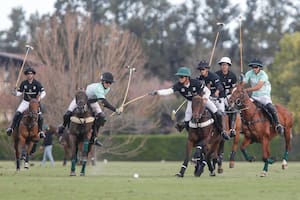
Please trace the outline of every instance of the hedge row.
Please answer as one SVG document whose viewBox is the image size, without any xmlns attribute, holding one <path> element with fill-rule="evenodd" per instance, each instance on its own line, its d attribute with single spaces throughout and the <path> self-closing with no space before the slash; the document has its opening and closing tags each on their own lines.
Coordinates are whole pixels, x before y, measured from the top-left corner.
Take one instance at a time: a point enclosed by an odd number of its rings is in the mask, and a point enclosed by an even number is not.
<svg viewBox="0 0 300 200">
<path fill-rule="evenodd" d="M 105 142 L 106 148 L 97 148 L 97 155 L 99 161 L 104 159 L 116 161 L 159 161 L 163 160 L 170 161 L 182 161 L 185 155 L 185 147 L 187 135 L 185 133 L 181 134 L 159 135 L 118 135 L 110 137 L 104 136 L 100 139 Z M 0 137 L 0 160 L 14 160 L 14 151 L 11 137 L 6 136 L 2 130 Z M 285 148 L 284 139 L 280 137 L 275 137 L 271 143 L 271 152 L 272 156 L 281 161 Z M 293 136 L 292 145 L 292 150 L 289 155 L 289 160 L 294 161 L 300 161 L 300 156 L 298 152 L 300 152 L 300 143 L 298 137 Z M 55 160 L 62 160 L 64 154 L 63 149 L 60 144 L 58 144 L 56 138 L 55 140 L 53 149 L 53 153 Z M 261 144 L 252 144 L 247 149 L 250 154 L 255 156 L 260 161 L 262 156 L 261 151 Z M 225 143 L 225 147 L 224 160 L 229 160 L 229 155 L 231 151 L 232 140 Z M 43 152 L 38 150 L 33 159 L 40 160 Z M 236 155 L 236 160 L 244 160 L 239 149 Z"/>
</svg>

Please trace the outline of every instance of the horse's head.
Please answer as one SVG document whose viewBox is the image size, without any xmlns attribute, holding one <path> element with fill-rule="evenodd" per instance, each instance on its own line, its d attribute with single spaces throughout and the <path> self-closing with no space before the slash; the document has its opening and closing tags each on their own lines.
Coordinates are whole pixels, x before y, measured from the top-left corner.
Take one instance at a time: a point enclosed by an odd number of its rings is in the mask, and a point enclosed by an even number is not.
<svg viewBox="0 0 300 200">
<path fill-rule="evenodd" d="M 248 94 L 245 90 L 243 86 L 243 83 L 239 83 L 233 90 L 231 95 L 229 99 L 228 100 L 229 107 L 232 108 L 236 107 L 239 108 L 243 108 L 245 106 L 245 102 L 250 99 L 249 98 Z"/>
<path fill-rule="evenodd" d="M 201 96 L 197 95 L 192 98 L 192 120 L 194 123 L 198 123 L 200 120 L 205 110 L 205 107 L 204 100 Z"/>
<path fill-rule="evenodd" d="M 88 98 L 85 92 L 86 91 L 81 90 L 79 91 L 75 94 L 75 99 L 77 106 L 79 114 L 80 113 L 86 112 L 85 111 L 85 105 L 87 104 Z"/>
<path fill-rule="evenodd" d="M 40 105 L 39 100 L 36 98 L 31 98 L 29 103 L 28 116 L 32 118 L 36 118 L 37 120 L 39 111 Z"/>
</svg>

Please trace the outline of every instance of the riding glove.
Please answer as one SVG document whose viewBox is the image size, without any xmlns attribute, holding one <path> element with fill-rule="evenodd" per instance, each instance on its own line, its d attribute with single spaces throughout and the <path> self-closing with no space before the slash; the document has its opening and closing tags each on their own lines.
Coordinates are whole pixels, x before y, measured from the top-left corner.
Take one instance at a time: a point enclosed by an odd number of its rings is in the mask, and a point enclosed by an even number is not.
<svg viewBox="0 0 300 200">
<path fill-rule="evenodd" d="M 119 116 L 123 111 L 123 106 L 120 107 L 116 109 L 116 112 Z"/>
<path fill-rule="evenodd" d="M 155 90 L 150 92 L 149 91 L 149 95 L 154 96 L 158 94 L 159 93 Z"/>
</svg>

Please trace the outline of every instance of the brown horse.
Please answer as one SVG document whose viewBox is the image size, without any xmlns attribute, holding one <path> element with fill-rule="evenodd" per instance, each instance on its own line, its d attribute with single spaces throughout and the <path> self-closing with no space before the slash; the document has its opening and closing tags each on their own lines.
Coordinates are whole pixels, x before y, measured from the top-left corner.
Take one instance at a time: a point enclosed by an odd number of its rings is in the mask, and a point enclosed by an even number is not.
<svg viewBox="0 0 300 200">
<path fill-rule="evenodd" d="M 14 143 L 16 162 L 16 168 L 18 172 L 20 169 L 20 154 L 22 149 L 25 149 L 25 162 L 24 166 L 27 170 L 29 167 L 29 157 L 34 143 L 39 141 L 40 138 L 38 132 L 39 132 L 38 127 L 38 119 L 40 104 L 38 99 L 34 98 L 30 100 L 29 104 L 29 108 L 24 112 L 21 120 L 18 127 L 14 131 L 13 137 Z"/>
<path fill-rule="evenodd" d="M 263 177 L 267 175 L 268 165 L 273 163 L 274 161 L 270 156 L 270 149 L 269 145 L 271 139 L 275 137 L 277 134 L 274 127 L 270 121 L 269 118 L 264 110 L 253 102 L 251 100 L 247 93 L 244 89 L 242 82 L 234 89 L 229 101 L 230 107 L 236 107 L 241 110 L 242 127 L 242 131 L 244 134 L 244 139 L 242 143 L 240 148 L 244 156 L 247 161 L 253 161 L 254 157 L 248 155 L 246 148 L 249 144 L 256 142 L 262 144 L 262 151 L 263 155 L 264 167 L 261 176 Z M 281 105 L 275 105 L 277 110 L 280 123 L 284 126 L 285 150 L 282 163 L 282 169 L 286 169 L 287 167 L 288 154 L 291 149 L 291 138 L 293 122 L 293 117 L 291 113 L 285 108 Z"/>
<path fill-rule="evenodd" d="M 84 176 L 88 153 L 89 153 L 92 145 L 89 145 L 91 137 L 94 118 L 92 114 L 89 110 L 87 106 L 87 94 L 81 90 L 76 93 L 75 97 L 77 106 L 77 108 L 73 111 L 73 115 L 71 118 L 68 135 L 67 134 L 70 147 L 71 157 L 71 169 L 70 176 L 76 176 L 75 170 L 78 159 L 77 154 L 78 156 L 78 149 L 82 149 L 81 153 L 82 159 L 82 166 L 80 174 L 82 176 Z M 79 148 L 82 146 L 84 148 Z"/>
<path fill-rule="evenodd" d="M 215 127 L 214 125 L 214 121 L 211 114 L 205 107 L 203 98 L 200 96 L 194 96 L 192 100 L 192 119 L 190 123 L 190 127 L 188 133 L 188 137 L 186 147 L 186 154 L 185 159 L 182 165 L 180 172 L 175 175 L 179 177 L 183 177 L 188 164 L 189 159 L 192 153 L 193 147 L 197 147 L 194 154 L 193 160 L 196 164 L 195 168 L 194 175 L 199 177 L 203 172 L 205 165 L 207 164 L 210 172 L 210 176 L 215 176 L 214 168 L 215 169 L 214 164 L 217 162 L 220 145 L 223 140 L 222 137 Z"/>
</svg>

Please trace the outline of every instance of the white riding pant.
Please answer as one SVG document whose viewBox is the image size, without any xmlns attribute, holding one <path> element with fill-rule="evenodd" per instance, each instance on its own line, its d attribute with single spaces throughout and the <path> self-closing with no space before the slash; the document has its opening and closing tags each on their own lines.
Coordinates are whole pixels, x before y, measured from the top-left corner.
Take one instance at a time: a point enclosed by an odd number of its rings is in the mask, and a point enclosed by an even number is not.
<svg viewBox="0 0 300 200">
<path fill-rule="evenodd" d="M 187 101 L 187 106 L 186 108 L 184 121 L 190 121 L 192 118 L 192 101 Z M 207 99 L 207 102 L 205 106 L 213 113 L 216 113 L 218 109 L 216 105 L 209 99 Z"/>
<path fill-rule="evenodd" d="M 90 103 L 90 107 L 91 107 L 93 112 L 95 113 L 93 114 L 97 114 L 102 112 L 102 110 L 98 102 L 93 102 L 95 103 Z M 71 102 L 68 108 L 68 112 L 69 111 L 73 112 L 77 106 L 75 98 L 71 101 Z"/>
<path fill-rule="evenodd" d="M 206 106 L 212 113 L 216 113 L 218 109 L 217 107 L 209 97 L 207 100 Z"/>
<path fill-rule="evenodd" d="M 217 109 L 223 113 L 225 112 L 225 99 L 223 97 L 217 98 L 211 97 L 210 95 L 210 100 L 216 105 Z"/>
<path fill-rule="evenodd" d="M 29 108 L 29 102 L 23 99 L 17 109 L 17 111 L 22 113 Z"/>
<path fill-rule="evenodd" d="M 186 121 L 186 122 L 191 120 L 192 118 L 192 101 L 187 101 L 187 107 L 186 108 L 184 121 Z"/>
<path fill-rule="evenodd" d="M 257 101 L 265 106 L 266 105 L 270 103 L 272 104 L 272 102 L 271 97 L 267 96 L 259 96 L 261 97 L 252 96 L 251 98 Z"/>
</svg>

